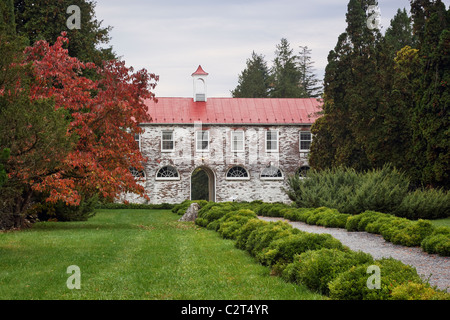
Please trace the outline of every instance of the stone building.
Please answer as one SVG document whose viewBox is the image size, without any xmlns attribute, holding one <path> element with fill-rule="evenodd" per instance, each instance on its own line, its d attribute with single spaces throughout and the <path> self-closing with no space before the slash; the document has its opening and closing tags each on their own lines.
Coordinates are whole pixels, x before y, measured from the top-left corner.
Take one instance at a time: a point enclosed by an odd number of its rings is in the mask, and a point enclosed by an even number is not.
<svg viewBox="0 0 450 320">
<path fill-rule="evenodd" d="M 207 197 L 211 201 L 245 201 L 262 200 L 266 202 L 286 202 L 290 201 L 281 188 L 286 187 L 288 175 L 300 174 L 308 168 L 308 154 L 312 138 L 310 127 L 318 117 L 317 112 L 321 110 L 321 103 L 314 99 L 234 98 L 211 98 L 207 96 L 207 74 L 200 65 L 193 75 L 193 97 L 185 98 L 158 98 L 158 102 L 151 101 L 147 103 L 151 119 L 150 123 L 141 123 L 144 131 L 136 140 L 144 156 L 148 158 L 144 172 L 136 173 L 144 176 L 144 184 L 152 203 L 178 203 L 191 198 L 193 173 L 202 170 L 206 173 L 208 182 Z M 144 201 L 129 194 L 125 198 L 132 203 Z"/>
</svg>

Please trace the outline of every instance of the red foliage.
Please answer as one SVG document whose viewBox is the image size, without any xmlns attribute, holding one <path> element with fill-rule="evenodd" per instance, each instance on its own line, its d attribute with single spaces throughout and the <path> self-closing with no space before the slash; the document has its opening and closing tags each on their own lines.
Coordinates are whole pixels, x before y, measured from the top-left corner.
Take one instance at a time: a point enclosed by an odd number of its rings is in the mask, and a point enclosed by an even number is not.
<svg viewBox="0 0 450 320">
<path fill-rule="evenodd" d="M 111 199 L 123 192 L 133 192 L 148 197 L 139 182 L 130 172 L 131 167 L 141 170 L 145 161 L 134 140 L 134 134 L 142 132 L 138 124 L 149 120 L 144 99 L 155 99 L 151 91 L 156 85 L 159 76 L 149 73 L 144 69 L 136 72 L 131 68 L 127 68 L 122 61 L 105 61 L 102 68 L 90 63 L 84 63 L 70 56 L 64 46 L 69 41 L 64 33 L 57 40 L 53 46 L 44 41 L 39 41 L 25 50 L 26 61 L 33 64 L 37 84 L 32 89 L 31 99 L 54 98 L 56 108 L 65 108 L 72 118 L 67 134 L 78 136 L 77 145 L 64 161 L 64 166 L 58 172 L 45 176 L 32 184 L 33 190 L 50 192 L 47 201 L 55 202 L 61 200 L 72 205 L 78 205 L 81 198 L 80 193 L 87 194 L 99 193 L 103 197 Z M 82 75 L 86 71 L 97 74 L 98 80 L 93 81 Z M 25 171 L 21 174 L 25 175 L 36 176 Z"/>
</svg>

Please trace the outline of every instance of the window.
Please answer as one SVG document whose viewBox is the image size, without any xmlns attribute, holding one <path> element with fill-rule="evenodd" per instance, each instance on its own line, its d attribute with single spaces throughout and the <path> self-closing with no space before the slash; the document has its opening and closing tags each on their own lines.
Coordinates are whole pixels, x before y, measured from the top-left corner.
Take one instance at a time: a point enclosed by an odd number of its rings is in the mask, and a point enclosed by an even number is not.
<svg viewBox="0 0 450 320">
<path fill-rule="evenodd" d="M 261 174 L 261 179 L 268 180 L 281 180 L 283 179 L 283 175 L 280 169 L 274 166 L 272 166 L 264 168 Z"/>
<path fill-rule="evenodd" d="M 301 167 L 297 170 L 297 174 L 300 178 L 304 178 L 306 177 L 308 172 L 310 169 L 311 168 L 307 166 L 303 166 Z"/>
<path fill-rule="evenodd" d="M 312 140 L 312 136 L 311 132 L 306 131 L 302 131 L 301 133 L 300 131 L 300 151 L 309 151 L 310 149 L 311 144 Z"/>
<path fill-rule="evenodd" d="M 248 180 L 250 179 L 248 171 L 244 168 L 240 166 L 235 166 L 231 168 L 227 171 L 226 178 L 228 180 Z"/>
<path fill-rule="evenodd" d="M 141 150 L 140 134 L 135 134 L 134 137 L 135 142 L 139 150 Z"/>
<path fill-rule="evenodd" d="M 196 131 L 196 150 L 199 151 L 209 151 L 209 131 Z"/>
<path fill-rule="evenodd" d="M 136 178 L 145 178 L 145 174 L 144 171 L 140 171 L 133 167 L 132 167 L 129 169 L 132 175 Z"/>
<path fill-rule="evenodd" d="M 174 150 L 174 142 L 173 131 L 163 131 L 162 134 L 161 145 L 161 149 L 163 152 L 172 151 Z"/>
<path fill-rule="evenodd" d="M 244 132 L 242 131 L 233 131 L 231 134 L 232 143 L 231 146 L 231 151 L 234 152 L 243 152 L 244 150 Z"/>
<path fill-rule="evenodd" d="M 278 150 L 278 132 L 276 131 L 267 131 L 266 134 L 266 151 L 269 152 L 277 152 Z"/>
<path fill-rule="evenodd" d="M 156 176 L 156 180 L 179 180 L 180 178 L 179 174 L 176 168 L 175 168 L 171 166 L 167 166 L 160 168 L 157 172 Z"/>
</svg>

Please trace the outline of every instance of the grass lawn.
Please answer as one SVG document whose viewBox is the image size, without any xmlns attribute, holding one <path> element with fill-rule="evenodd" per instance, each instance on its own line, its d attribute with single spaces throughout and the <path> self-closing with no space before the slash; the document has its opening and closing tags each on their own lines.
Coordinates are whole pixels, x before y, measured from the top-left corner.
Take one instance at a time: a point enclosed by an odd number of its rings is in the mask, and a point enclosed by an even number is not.
<svg viewBox="0 0 450 320">
<path fill-rule="evenodd" d="M 430 222 L 434 225 L 438 227 L 439 226 L 445 226 L 450 228 L 450 218 L 446 218 L 444 219 L 430 220 Z"/>
<path fill-rule="evenodd" d="M 167 210 L 99 210 L 96 216 L 85 222 L 38 222 L 32 229 L 24 231 L 0 233 L 0 299 L 8 300 L 19 299 L 92 299 L 124 299 L 217 300 L 250 299 L 259 300 L 324 299 L 321 295 L 315 294 L 300 286 L 285 282 L 278 277 L 270 276 L 270 269 L 260 265 L 244 251 L 235 248 L 233 241 L 222 239 L 218 233 L 198 227 L 192 223 L 178 222 L 179 216 Z M 66 283 L 71 274 L 67 274 L 67 268 L 72 265 L 79 266 L 81 274 L 81 289 L 68 289 Z"/>
</svg>

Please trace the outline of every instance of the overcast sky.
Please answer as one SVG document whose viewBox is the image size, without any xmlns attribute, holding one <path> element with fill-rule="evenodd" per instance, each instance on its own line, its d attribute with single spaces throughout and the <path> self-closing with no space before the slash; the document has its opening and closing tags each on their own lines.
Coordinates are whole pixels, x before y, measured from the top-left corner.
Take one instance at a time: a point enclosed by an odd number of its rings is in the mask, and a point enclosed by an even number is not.
<svg viewBox="0 0 450 320">
<path fill-rule="evenodd" d="M 155 90 L 157 97 L 191 97 L 193 89 L 191 74 L 201 65 L 208 74 L 208 97 L 228 97 L 237 84 L 239 75 L 244 69 L 247 61 L 253 51 L 264 56 L 271 67 L 276 45 L 280 43 L 281 38 L 286 38 L 296 53 L 299 46 L 308 46 L 312 51 L 312 58 L 317 75 L 322 81 L 329 51 L 335 47 L 338 37 L 346 28 L 345 16 L 347 11 L 348 0 L 187 0 L 166 0 L 162 1 L 146 0 L 97 0 L 96 13 L 97 20 L 103 20 L 102 26 L 112 26 L 110 46 L 129 66 L 133 66 L 136 70 L 144 68 L 160 76 L 160 80 Z M 398 8 L 410 10 L 409 0 L 378 0 L 383 33 L 388 27 Z"/>
</svg>

